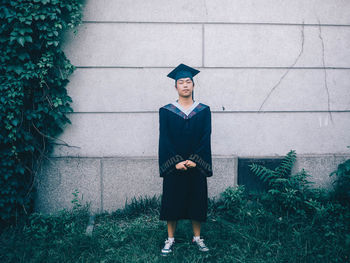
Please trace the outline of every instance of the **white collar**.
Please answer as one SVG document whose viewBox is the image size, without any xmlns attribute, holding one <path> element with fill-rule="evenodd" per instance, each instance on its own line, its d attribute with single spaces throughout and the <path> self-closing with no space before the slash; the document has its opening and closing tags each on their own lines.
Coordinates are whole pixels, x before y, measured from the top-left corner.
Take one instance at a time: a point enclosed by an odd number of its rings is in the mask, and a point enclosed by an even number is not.
<svg viewBox="0 0 350 263">
<path fill-rule="evenodd" d="M 176 106 L 178 108 L 185 114 L 188 116 L 199 103 L 200 102 L 194 101 L 193 103 L 187 110 L 182 107 L 178 102 L 178 100 L 177 100 L 174 102 L 171 103 Z"/>
</svg>

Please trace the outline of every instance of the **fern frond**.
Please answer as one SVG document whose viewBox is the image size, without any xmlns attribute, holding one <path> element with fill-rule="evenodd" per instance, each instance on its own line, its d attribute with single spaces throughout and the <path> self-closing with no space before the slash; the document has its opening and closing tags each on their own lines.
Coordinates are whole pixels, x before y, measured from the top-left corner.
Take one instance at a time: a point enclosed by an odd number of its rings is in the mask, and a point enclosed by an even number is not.
<svg viewBox="0 0 350 263">
<path fill-rule="evenodd" d="M 271 179 L 271 178 L 276 176 L 274 171 L 265 167 L 265 166 L 253 163 L 252 164 L 248 166 L 250 167 L 252 172 L 261 179 L 265 182 L 266 182 Z"/>
<path fill-rule="evenodd" d="M 273 171 L 272 170 L 270 174 L 266 176 L 266 178 L 265 183 L 268 179 L 269 184 L 272 185 L 274 184 L 274 182 L 278 177 L 278 175 Z"/>
<path fill-rule="evenodd" d="M 274 183 L 279 183 L 288 184 L 289 180 L 285 178 L 276 178 L 275 180 L 274 178 Z"/>
<path fill-rule="evenodd" d="M 275 171 L 279 176 L 280 177 L 284 178 L 288 177 L 288 176 L 291 171 L 296 159 L 296 155 L 295 150 L 292 150 L 287 153 L 287 154 L 283 159 L 281 163 L 275 170 Z"/>
</svg>

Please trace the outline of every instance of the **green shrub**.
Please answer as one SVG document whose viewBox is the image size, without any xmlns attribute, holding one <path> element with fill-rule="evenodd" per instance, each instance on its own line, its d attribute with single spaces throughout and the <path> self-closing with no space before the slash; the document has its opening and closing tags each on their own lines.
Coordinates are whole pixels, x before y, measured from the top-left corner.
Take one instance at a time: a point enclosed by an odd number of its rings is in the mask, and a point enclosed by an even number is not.
<svg viewBox="0 0 350 263">
<path fill-rule="evenodd" d="M 349 204 L 350 202 L 350 159 L 347 160 L 339 164 L 336 170 L 331 173 L 330 176 L 336 176 L 335 180 L 333 182 L 334 189 L 331 194 L 333 198 L 337 199 L 338 200 L 344 204 Z"/>
<path fill-rule="evenodd" d="M 219 208 L 227 210 L 230 210 L 234 212 L 238 212 L 237 209 L 239 209 L 242 205 L 244 201 L 245 187 L 244 185 L 237 185 L 239 186 L 232 187 L 232 186 L 225 189 L 225 191 L 221 193 L 222 201 L 223 199 L 222 204 Z"/>
<path fill-rule="evenodd" d="M 33 211 L 33 202 L 35 190 L 35 177 L 43 161 L 47 159 L 54 144 L 69 145 L 56 139 L 70 121 L 65 114 L 73 111 L 70 105 L 72 99 L 67 93 L 66 86 L 69 81 L 68 78 L 75 68 L 66 57 L 60 46 L 64 30 L 73 28 L 81 23 L 82 10 L 82 0 L 23 0 L 19 1 L 11 0 L 0 0 L 0 146 L 0 227 L 13 222 L 17 222 L 18 218 Z"/>
<path fill-rule="evenodd" d="M 303 215 L 308 211 L 307 206 L 309 198 L 311 198 L 313 190 L 309 186 L 313 183 L 306 180 L 310 175 L 303 169 L 295 174 L 291 174 L 292 169 L 296 159 L 296 154 L 294 150 L 291 150 L 283 159 L 280 165 L 273 170 L 270 169 L 258 164 L 252 164 L 249 166 L 254 174 L 263 180 L 263 181 L 268 183 L 268 187 L 266 195 L 262 197 L 262 199 L 269 202 L 272 208 L 280 212 L 295 213 Z"/>
</svg>

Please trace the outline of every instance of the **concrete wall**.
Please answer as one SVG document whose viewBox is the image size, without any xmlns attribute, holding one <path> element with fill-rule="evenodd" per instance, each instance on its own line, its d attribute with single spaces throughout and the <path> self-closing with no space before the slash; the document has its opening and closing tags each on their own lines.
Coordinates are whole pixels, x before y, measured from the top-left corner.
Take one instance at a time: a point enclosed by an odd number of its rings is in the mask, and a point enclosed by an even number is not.
<svg viewBox="0 0 350 263">
<path fill-rule="evenodd" d="M 326 187 L 330 184 L 328 173 L 349 156 L 350 123 L 350 2 L 346 0 L 273 0 L 197 0 L 191 1 L 145 0 L 86 0 L 83 25 L 77 29 L 77 33 L 67 31 L 64 44 L 65 54 L 77 68 L 67 88 L 73 102 L 74 113 L 68 115 L 72 122 L 59 138 L 71 146 L 57 146 L 51 157 L 52 161 L 44 165 L 38 184 L 37 210 L 48 212 L 70 206 L 73 188 L 80 188 L 86 201 L 92 201 L 95 211 L 113 210 L 122 206 L 126 199 L 136 195 L 159 194 L 162 188 L 156 160 L 158 147 L 158 108 L 178 98 L 172 80 L 166 77 L 167 73 L 181 62 L 197 68 L 202 72 L 195 77 L 195 99 L 209 105 L 212 111 L 212 148 L 214 160 L 214 176 L 208 179 L 210 185 L 209 193 L 214 196 L 237 181 L 237 157 L 271 157 L 284 155 L 291 149 L 297 150 L 298 158 L 295 170 L 304 168 L 310 172 L 318 185 Z"/>
</svg>

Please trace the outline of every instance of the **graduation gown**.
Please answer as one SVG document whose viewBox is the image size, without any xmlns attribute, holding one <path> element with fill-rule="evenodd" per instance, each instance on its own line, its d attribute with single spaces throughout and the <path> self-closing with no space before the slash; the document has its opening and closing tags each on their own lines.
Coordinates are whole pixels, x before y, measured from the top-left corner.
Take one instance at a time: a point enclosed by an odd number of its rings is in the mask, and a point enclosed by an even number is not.
<svg viewBox="0 0 350 263">
<path fill-rule="evenodd" d="M 187 115 L 180 109 L 173 104 L 167 104 L 159 109 L 159 147 L 158 151 L 159 171 L 160 177 L 163 177 L 163 188 L 159 220 L 193 219 L 202 222 L 206 221 L 208 202 L 207 177 L 212 177 L 211 134 L 211 115 L 210 106 L 200 103 Z M 191 160 L 196 163 L 196 167 L 187 169 L 186 171 L 176 169 L 176 164 L 186 160 Z"/>
</svg>

